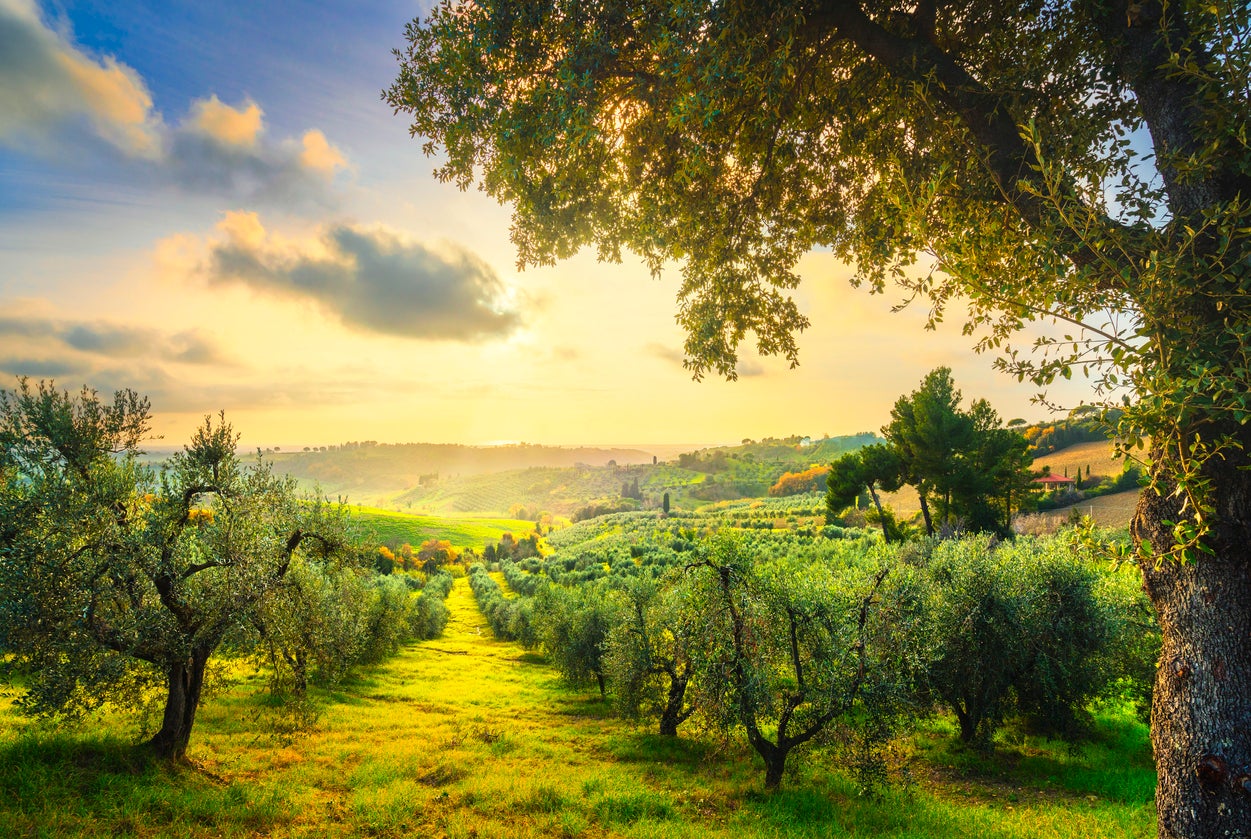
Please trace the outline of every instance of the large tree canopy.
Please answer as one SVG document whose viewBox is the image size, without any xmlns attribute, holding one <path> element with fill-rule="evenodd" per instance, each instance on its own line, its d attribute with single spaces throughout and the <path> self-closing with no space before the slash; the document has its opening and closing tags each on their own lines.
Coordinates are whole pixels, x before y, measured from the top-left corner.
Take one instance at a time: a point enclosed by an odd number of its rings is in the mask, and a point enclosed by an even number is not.
<svg viewBox="0 0 1251 839">
<path fill-rule="evenodd" d="M 465 186 L 473 182 L 513 208 L 513 236 L 522 265 L 547 263 L 589 245 L 608 260 L 632 250 L 658 272 L 672 259 L 682 262 L 680 309 L 690 370 L 732 376 L 738 345 L 752 331 L 761 351 L 796 359 L 795 333 L 807 323 L 788 295 L 799 256 L 819 245 L 857 265 L 856 282 L 880 290 L 893 280 L 940 318 L 956 298 L 982 348 L 995 349 L 1007 369 L 1041 383 L 1085 369 L 1109 398 L 1126 400 L 1119 431 L 1133 444 L 1151 438 L 1153 484 L 1143 496 L 1134 528 L 1146 581 L 1165 631 L 1164 662 L 1155 697 L 1161 835 L 1207 835 L 1217 825 L 1251 836 L 1251 800 L 1239 783 L 1251 762 L 1251 653 L 1237 646 L 1251 631 L 1251 476 L 1244 470 L 1251 403 L 1251 160 L 1248 136 L 1251 9 L 1233 0 L 886 1 L 564 0 L 445 2 L 409 28 L 396 82 L 384 95 L 440 159 L 438 176 Z M 1047 317 L 1072 326 L 1021 355 L 1006 343 L 1025 323 Z"/>
</svg>

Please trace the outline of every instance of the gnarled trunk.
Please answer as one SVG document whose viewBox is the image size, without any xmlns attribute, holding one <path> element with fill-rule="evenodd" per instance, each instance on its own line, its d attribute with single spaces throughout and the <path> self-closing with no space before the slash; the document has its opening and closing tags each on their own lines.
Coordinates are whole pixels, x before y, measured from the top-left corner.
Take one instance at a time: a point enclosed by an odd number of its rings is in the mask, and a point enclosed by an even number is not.
<svg viewBox="0 0 1251 839">
<path fill-rule="evenodd" d="M 776 750 L 767 755 L 763 755 L 766 767 L 765 782 L 765 788 L 770 791 L 777 790 L 780 786 L 784 773 L 786 757 L 786 753 Z"/>
<path fill-rule="evenodd" d="M 790 750 L 794 744 L 788 741 L 784 735 L 779 734 L 777 743 L 772 742 L 763 735 L 752 720 L 746 725 L 749 742 L 761 757 L 765 765 L 765 790 L 774 791 L 779 788 L 784 775 L 786 760 Z"/>
<path fill-rule="evenodd" d="M 186 660 L 170 664 L 167 674 L 167 697 L 161 729 L 148 741 L 147 745 L 160 759 L 179 759 L 184 757 L 190 738 L 202 691 L 205 669 L 211 650 L 197 647 Z"/>
<path fill-rule="evenodd" d="M 659 720 L 659 733 L 663 736 L 677 736 L 677 729 L 680 724 L 690 717 L 691 709 L 684 710 L 685 698 L 685 693 L 689 680 L 689 675 L 683 674 L 669 673 L 670 680 L 666 703 Z"/>
<path fill-rule="evenodd" d="M 1190 839 L 1251 836 L 1251 475 L 1226 462 L 1213 474 L 1219 523 L 1211 544 L 1215 552 L 1187 564 L 1143 562 L 1145 588 L 1156 610 L 1162 630 L 1163 644 L 1152 704 L 1152 741 L 1159 780 L 1156 795 L 1160 839 Z M 1171 528 L 1164 522 L 1179 519 L 1176 500 L 1157 496 L 1147 490 L 1140 501 L 1134 524 L 1135 537 L 1163 550 L 1171 546 Z"/>
</svg>

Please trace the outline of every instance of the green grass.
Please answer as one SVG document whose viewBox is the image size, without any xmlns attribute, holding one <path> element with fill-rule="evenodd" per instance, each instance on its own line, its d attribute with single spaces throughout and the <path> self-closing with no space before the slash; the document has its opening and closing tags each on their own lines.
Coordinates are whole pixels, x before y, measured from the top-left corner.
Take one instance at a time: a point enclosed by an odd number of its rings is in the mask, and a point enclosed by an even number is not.
<svg viewBox="0 0 1251 839">
<path fill-rule="evenodd" d="M 373 534 L 373 538 L 380 544 L 410 544 L 416 547 L 429 538 L 446 540 L 456 547 L 481 549 L 485 544 L 497 542 L 504 533 L 510 532 L 520 539 L 534 530 L 534 522 L 505 518 L 414 515 L 361 506 L 351 506 L 352 519 Z"/>
<path fill-rule="evenodd" d="M 147 764 L 130 749 L 119 720 L 100 722 L 93 733 L 49 732 L 24 727 L 0 697 L 0 836 L 355 837 L 427 836 L 470 837 L 869 837 L 888 839 L 1020 839 L 1079 836 L 1100 839 L 1155 836 L 1151 778 L 1144 727 L 1123 713 L 1101 712 L 1094 741 L 1075 749 L 1010 733 L 1000 740 L 992 757 L 957 748 L 942 721 L 927 726 L 903 755 L 914 781 L 863 797 L 831 756 L 810 752 L 773 796 L 762 794 L 759 762 L 742 744 L 713 741 L 689 732 L 678 740 L 663 738 L 613 718 L 596 694 L 569 689 L 539 657 L 491 637 L 462 578 L 449 596 L 452 619 L 445 637 L 416 645 L 332 693 L 320 693 L 321 715 L 313 730 L 291 741 L 277 735 L 270 715 L 248 681 L 204 703 L 185 765 L 170 767 Z"/>
</svg>

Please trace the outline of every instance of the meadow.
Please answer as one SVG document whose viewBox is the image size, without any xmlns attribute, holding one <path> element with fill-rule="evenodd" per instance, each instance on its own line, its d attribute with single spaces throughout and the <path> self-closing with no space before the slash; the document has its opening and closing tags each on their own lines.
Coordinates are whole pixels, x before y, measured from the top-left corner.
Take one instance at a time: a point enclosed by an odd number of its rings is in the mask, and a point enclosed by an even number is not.
<svg viewBox="0 0 1251 839">
<path fill-rule="evenodd" d="M 30 723 L 14 707 L 21 683 L 0 681 L 0 836 L 157 836 L 748 837 L 1145 837 L 1155 834 L 1154 785 L 1147 729 L 1127 700 L 1108 700 L 1093 709 L 1093 726 L 1076 742 L 1050 741 L 1029 733 L 1020 719 L 998 730 L 991 751 L 960 745 L 952 717 L 928 716 L 890 744 L 883 777 L 867 789 L 854 773 L 847 739 L 833 736 L 793 756 L 780 791 L 764 791 L 761 762 L 740 733 L 686 724 L 676 739 L 622 718 L 597 690 L 563 680 L 550 651 L 495 638 L 460 569 L 456 569 L 443 636 L 406 645 L 394 656 L 329 687 L 310 686 L 308 702 L 285 703 L 270 696 L 271 676 L 248 662 L 222 656 L 233 677 L 201 706 L 186 760 L 154 762 L 132 746 L 151 732 L 159 704 L 137 718 L 106 710 L 88 719 L 54 725 Z M 526 579 L 535 572 L 569 586 L 625 584 L 689 562 L 690 551 L 712 534 L 729 531 L 763 557 L 801 552 L 816 543 L 867 547 L 878 540 L 877 531 L 826 524 L 823 493 L 715 500 L 690 493 L 706 482 L 759 482 L 785 464 L 764 457 L 806 457 L 808 446 L 776 442 L 703 452 L 676 463 L 569 469 L 535 468 L 463 480 L 501 499 L 479 509 L 500 509 L 522 476 L 568 490 L 568 477 L 584 473 L 588 484 L 567 493 L 570 502 L 614 491 L 635 477 L 653 505 L 663 489 L 683 504 L 667 516 L 654 509 L 601 516 L 549 532 L 538 556 L 493 566 L 489 575 L 508 601 L 521 606 L 533 591 Z M 477 551 L 511 533 L 522 539 L 534 529 L 533 520 L 485 515 L 432 515 L 353 505 L 349 517 L 366 544 L 417 545 L 434 538 Z M 419 578 L 383 577 L 405 593 Z M 1099 445 L 1072 455 L 1098 463 Z"/>
<path fill-rule="evenodd" d="M 534 530 L 534 521 L 480 516 L 439 516 L 403 513 L 378 508 L 352 505 L 350 509 L 351 518 L 360 530 L 370 535 L 370 542 L 395 546 L 407 543 L 415 547 L 430 539 L 446 540 L 457 548 L 480 548 L 485 543 L 498 541 L 506 532 L 521 536 Z"/>
<path fill-rule="evenodd" d="M 11 695 L 0 700 L 0 836 L 355 837 L 359 836 L 524 837 L 844 837 L 998 839 L 1045 837 L 1145 837 L 1154 835 L 1153 776 L 1145 726 L 1124 708 L 1099 709 L 1093 738 L 1075 747 L 1034 738 L 1012 729 L 1000 733 L 992 754 L 952 746 L 950 723 L 939 718 L 896 749 L 897 780 L 866 796 L 840 768 L 839 754 L 820 749 L 796 764 L 779 793 L 762 794 L 757 760 L 743 744 L 698 734 L 662 739 L 613 716 L 597 695 L 567 688 L 540 656 L 490 635 L 462 577 L 447 600 L 453 616 L 442 639 L 408 645 L 398 656 L 331 691 L 314 691 L 320 717 L 309 731 L 291 734 L 260 690 L 260 674 L 241 674 L 234 686 L 204 703 L 186 763 L 171 766 L 148 763 L 129 747 L 136 733 L 131 722 L 109 716 L 58 731 L 28 726 L 14 714 Z"/>
</svg>

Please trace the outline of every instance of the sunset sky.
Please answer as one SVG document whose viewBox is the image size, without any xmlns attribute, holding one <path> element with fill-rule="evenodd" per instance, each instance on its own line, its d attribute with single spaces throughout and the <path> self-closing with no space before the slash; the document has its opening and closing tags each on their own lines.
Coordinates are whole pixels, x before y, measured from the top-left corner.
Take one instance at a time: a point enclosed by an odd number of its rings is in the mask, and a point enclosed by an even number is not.
<svg viewBox="0 0 1251 839">
<path fill-rule="evenodd" d="M 1036 389 L 994 372 L 954 323 L 937 333 L 923 331 L 924 311 L 890 312 L 899 295 L 871 296 L 848 286 L 849 269 L 822 252 L 804 259 L 798 300 L 814 326 L 801 336 L 801 367 L 745 353 L 738 382 L 693 381 L 681 365 L 682 334 L 674 322 L 677 274 L 655 281 L 637 261 L 605 266 L 586 254 L 552 268 L 518 271 L 508 235 L 509 211 L 481 194 L 437 183 L 407 125 L 379 100 L 393 78 L 404 25 L 428 4 L 376 2 L 169 2 L 0 0 L 0 387 L 11 387 L 17 374 L 108 391 L 128 386 L 150 396 L 158 431 L 177 444 L 205 413 L 225 409 L 248 445 L 298 446 L 370 439 L 386 442 L 709 443 L 770 436 L 840 434 L 881 428 L 894 401 L 937 365 L 949 365 L 966 397 L 986 396 L 1004 417 L 1046 418 L 1030 400 Z M 1075 382 L 1049 395 L 1070 407 L 1089 394 Z"/>
</svg>

